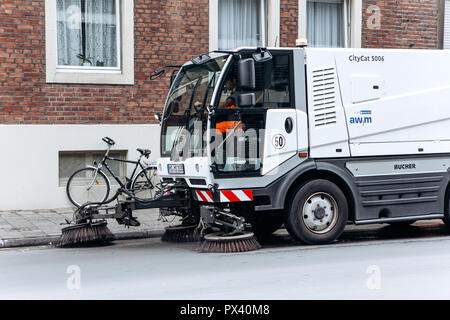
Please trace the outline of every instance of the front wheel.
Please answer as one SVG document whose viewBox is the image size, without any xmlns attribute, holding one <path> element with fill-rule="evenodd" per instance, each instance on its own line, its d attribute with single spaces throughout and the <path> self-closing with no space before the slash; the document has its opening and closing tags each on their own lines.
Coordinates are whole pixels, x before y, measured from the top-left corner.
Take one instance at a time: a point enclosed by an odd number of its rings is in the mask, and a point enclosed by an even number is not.
<svg viewBox="0 0 450 320">
<path fill-rule="evenodd" d="M 66 190 L 67 195 L 72 204 L 73 204 L 77 207 L 89 202 L 94 203 L 104 203 L 108 198 L 110 190 L 110 182 L 103 172 L 95 168 L 88 167 L 75 171 L 70 177 L 67 183 Z"/>
<path fill-rule="evenodd" d="M 447 191 L 446 193 L 445 200 L 444 212 L 444 216 L 443 221 L 449 230 L 450 228 L 450 195 Z"/>
<path fill-rule="evenodd" d="M 160 186 L 159 186 L 156 171 L 156 167 L 148 167 L 141 170 L 134 178 L 131 185 L 131 190 L 136 197 L 143 199 L 151 199 L 155 198 L 160 190 Z"/>
<path fill-rule="evenodd" d="M 285 221 L 286 228 L 293 238 L 307 244 L 323 244 L 332 242 L 338 238 L 342 233 L 346 225 L 348 216 L 348 204 L 345 196 L 338 186 L 331 182 L 326 180 L 313 180 L 302 186 L 295 194 Z"/>
</svg>

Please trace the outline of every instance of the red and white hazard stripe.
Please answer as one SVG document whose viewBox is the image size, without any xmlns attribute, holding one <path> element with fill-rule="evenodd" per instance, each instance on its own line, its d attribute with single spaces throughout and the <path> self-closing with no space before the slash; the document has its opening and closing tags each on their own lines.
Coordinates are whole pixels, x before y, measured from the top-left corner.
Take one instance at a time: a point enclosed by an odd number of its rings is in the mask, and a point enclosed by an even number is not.
<svg viewBox="0 0 450 320">
<path fill-rule="evenodd" d="M 252 190 L 221 190 L 220 193 L 220 202 L 236 202 L 253 201 L 253 194 Z"/>
<path fill-rule="evenodd" d="M 211 191 L 209 191 L 195 190 L 196 196 L 197 194 L 197 199 L 198 201 L 207 202 L 214 202 L 213 197 Z"/>
<path fill-rule="evenodd" d="M 253 190 L 219 190 L 220 198 L 220 202 L 238 202 L 253 201 Z M 198 201 L 205 202 L 213 203 L 214 201 L 213 196 L 211 191 L 201 190 L 195 190 L 195 194 Z"/>
</svg>

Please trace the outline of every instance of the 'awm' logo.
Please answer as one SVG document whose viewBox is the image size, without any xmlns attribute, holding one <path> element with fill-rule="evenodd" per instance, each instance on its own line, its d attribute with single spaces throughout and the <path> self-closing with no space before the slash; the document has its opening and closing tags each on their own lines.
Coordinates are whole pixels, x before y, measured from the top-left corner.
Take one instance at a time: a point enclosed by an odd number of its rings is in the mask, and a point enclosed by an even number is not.
<svg viewBox="0 0 450 320">
<path fill-rule="evenodd" d="M 370 124 L 372 123 L 372 119 L 371 114 L 372 116 L 372 111 L 368 110 L 363 110 L 358 113 L 360 115 L 356 117 L 350 117 L 350 124 L 360 124 L 364 126 L 366 124 Z"/>
</svg>

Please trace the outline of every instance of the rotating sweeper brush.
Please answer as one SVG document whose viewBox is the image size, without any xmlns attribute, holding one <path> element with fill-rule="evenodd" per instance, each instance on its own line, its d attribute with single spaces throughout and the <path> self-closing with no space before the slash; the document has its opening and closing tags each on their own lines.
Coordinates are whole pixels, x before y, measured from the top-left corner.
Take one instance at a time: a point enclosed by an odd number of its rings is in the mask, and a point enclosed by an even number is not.
<svg viewBox="0 0 450 320">
<path fill-rule="evenodd" d="M 170 226 L 165 228 L 165 232 L 160 240 L 167 242 L 195 242 L 200 240 L 200 234 L 198 230 L 198 225 L 191 225 L 187 226 L 183 225 L 176 226 Z"/>
<path fill-rule="evenodd" d="M 102 245 L 112 241 L 115 239 L 114 235 L 107 226 L 107 223 L 105 219 L 105 215 L 101 216 L 97 216 L 100 203 L 97 204 L 93 203 L 87 203 L 81 206 L 75 211 L 72 225 L 70 221 L 66 220 L 69 226 L 62 228 L 62 232 L 57 245 L 59 247 L 74 247 L 94 245 Z"/>
<path fill-rule="evenodd" d="M 213 233 L 205 235 L 204 240 L 201 245 L 198 251 L 205 253 L 224 253 L 245 252 L 257 250 L 261 248 L 261 247 L 257 240 L 252 232 L 244 232 L 240 234 L 228 235 L 230 234 Z"/>
<path fill-rule="evenodd" d="M 218 210 L 211 206 L 203 206 L 201 209 L 202 225 L 208 229 L 214 230 L 218 228 L 223 231 L 214 232 L 206 234 L 203 241 L 200 246 L 199 251 L 206 253 L 222 253 L 245 252 L 257 250 L 261 248 L 253 232 L 246 231 L 249 226 L 243 217 L 233 214 L 230 209 L 224 209 Z"/>
<path fill-rule="evenodd" d="M 91 222 L 81 223 L 69 226 L 62 229 L 62 233 L 57 246 L 60 247 L 73 247 L 85 245 L 100 245 L 105 244 L 114 240 L 115 238 L 113 234 L 107 226 L 107 221 L 98 221 L 96 222 Z"/>
</svg>

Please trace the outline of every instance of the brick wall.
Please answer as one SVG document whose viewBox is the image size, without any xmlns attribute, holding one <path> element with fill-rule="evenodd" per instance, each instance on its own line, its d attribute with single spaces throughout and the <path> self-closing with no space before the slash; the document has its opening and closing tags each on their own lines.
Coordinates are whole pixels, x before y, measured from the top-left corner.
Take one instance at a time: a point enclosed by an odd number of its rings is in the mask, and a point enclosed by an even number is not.
<svg viewBox="0 0 450 320">
<path fill-rule="evenodd" d="M 135 0 L 135 86 L 110 85 L 46 84 L 45 79 L 45 0 L 1 0 L 0 5 L 0 123 L 15 124 L 40 124 L 121 123 L 152 123 L 154 112 L 161 111 L 168 88 L 169 73 L 164 77 L 164 81 L 150 81 L 149 77 L 152 71 L 165 64 L 180 64 L 195 55 L 208 50 L 208 0 Z"/>
<path fill-rule="evenodd" d="M 208 0 L 135 0 L 135 86 L 107 85 L 48 84 L 45 81 L 45 22 L 44 0 L 1 0 L 0 5 L 0 123 L 14 124 L 113 123 L 154 123 L 153 114 L 161 110 L 167 92 L 169 73 L 160 81 L 149 81 L 149 75 L 160 66 L 166 64 L 178 64 L 197 54 L 208 50 Z M 363 0 L 363 16 L 362 47 L 403 48 L 437 48 L 441 47 L 442 0 Z M 280 0 L 280 46 L 294 47 L 298 28 L 298 0 Z M 368 28 L 368 21 L 371 15 L 368 10 L 372 4 L 380 7 L 381 21 L 379 30 Z"/>
<path fill-rule="evenodd" d="M 280 0 L 280 37 L 279 42 L 280 46 L 285 47 L 295 47 L 295 42 L 297 38 L 298 30 L 298 0 Z M 269 46 L 273 46 L 273 44 L 269 44 Z"/>
<path fill-rule="evenodd" d="M 440 48 L 442 43 L 441 34 L 442 12 L 443 1 L 439 0 L 398 0 L 394 1 L 388 0 L 363 0 L 362 46 L 362 47 L 375 48 L 373 47 L 390 48 L 394 48 L 435 49 Z M 380 17 L 381 17 L 379 29 L 373 28 L 373 24 L 374 20 L 370 20 L 374 13 L 373 9 L 379 8 Z"/>
</svg>

